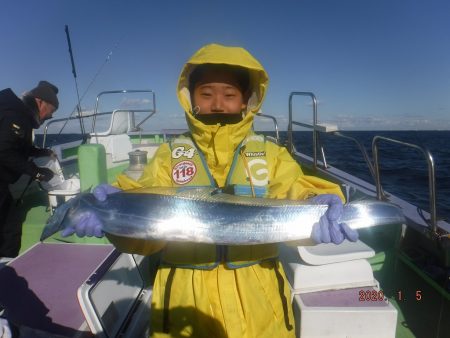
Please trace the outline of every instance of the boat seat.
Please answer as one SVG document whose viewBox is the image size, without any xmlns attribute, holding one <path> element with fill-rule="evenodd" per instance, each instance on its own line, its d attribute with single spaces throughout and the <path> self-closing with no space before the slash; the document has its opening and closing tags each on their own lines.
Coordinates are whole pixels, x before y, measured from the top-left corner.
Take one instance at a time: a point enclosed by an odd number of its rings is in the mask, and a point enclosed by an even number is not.
<svg viewBox="0 0 450 338">
<path fill-rule="evenodd" d="M 286 244 L 280 244 L 280 258 L 287 276 L 293 294 L 325 290 L 330 289 L 340 289 L 361 286 L 373 286 L 377 285 L 370 265 L 366 258 L 370 258 L 375 254 L 373 250 L 361 241 L 353 242 L 345 240 L 342 244 L 338 245 L 332 244 L 321 244 L 313 246 L 294 246 Z"/>
<path fill-rule="evenodd" d="M 126 134 L 130 129 L 130 116 L 131 112 L 127 111 L 119 110 L 114 110 L 111 115 L 111 119 L 109 129 L 103 132 L 96 132 L 89 134 L 92 136 L 104 136 L 115 135 Z"/>
<path fill-rule="evenodd" d="M 128 160 L 128 153 L 132 151 L 132 144 L 130 138 L 127 134 L 130 129 L 131 117 L 130 118 L 131 111 L 115 110 L 111 115 L 111 120 L 109 129 L 103 132 L 90 133 L 90 143 L 97 144 L 102 144 L 105 148 L 106 154 L 110 156 L 113 163 L 120 162 Z"/>
</svg>

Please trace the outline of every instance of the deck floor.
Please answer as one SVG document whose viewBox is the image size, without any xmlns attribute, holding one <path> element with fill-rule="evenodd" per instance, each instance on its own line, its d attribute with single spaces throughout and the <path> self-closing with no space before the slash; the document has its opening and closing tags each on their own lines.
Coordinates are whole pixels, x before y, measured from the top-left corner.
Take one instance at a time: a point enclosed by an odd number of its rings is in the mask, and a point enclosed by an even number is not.
<svg viewBox="0 0 450 338">
<path fill-rule="evenodd" d="M 413 337 L 424 338 L 450 338 L 450 297 L 449 293 L 433 285 L 405 259 L 397 254 L 397 240 L 400 230 L 394 227 L 388 228 L 377 227 L 377 229 L 359 233 L 362 240 L 376 251 L 376 256 L 369 260 L 374 271 L 374 276 L 380 283 L 380 287 L 393 305 L 398 309 L 398 316 L 396 338 L 409 338 Z M 25 201 L 22 206 L 28 213 L 23 226 L 23 236 L 21 252 L 26 250 L 38 241 L 43 227 L 49 215 L 47 207 L 48 203 L 45 192 L 40 192 L 32 198 L 33 203 Z M 49 241 L 58 242 L 99 243 L 109 243 L 106 239 L 79 238 L 75 236 L 63 238 L 56 235 Z"/>
<path fill-rule="evenodd" d="M 397 327 L 396 334 L 396 338 L 446 338 L 450 337 L 450 321 L 446 320 L 450 317 L 450 302 L 448 298 L 442 295 L 443 290 L 427 282 L 426 277 L 419 275 L 411 265 L 403 258 L 396 254 L 395 249 L 379 253 L 372 259 L 372 264 L 374 271 L 375 278 L 380 282 L 381 289 L 398 311 Z"/>
</svg>

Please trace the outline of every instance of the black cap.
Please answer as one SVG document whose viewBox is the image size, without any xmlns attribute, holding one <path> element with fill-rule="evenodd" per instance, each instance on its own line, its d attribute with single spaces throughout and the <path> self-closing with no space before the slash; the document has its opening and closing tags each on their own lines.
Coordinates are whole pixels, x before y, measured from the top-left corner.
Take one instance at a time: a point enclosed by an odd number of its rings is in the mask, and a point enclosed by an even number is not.
<svg viewBox="0 0 450 338">
<path fill-rule="evenodd" d="M 57 109 L 59 105 L 59 102 L 56 94 L 58 93 L 58 88 L 54 85 L 46 81 L 41 81 L 37 84 L 39 85 L 26 93 L 27 96 L 31 96 L 32 97 L 41 99 L 51 104 Z"/>
<path fill-rule="evenodd" d="M 239 66 L 224 64 L 216 64 L 204 63 L 196 66 L 192 71 L 189 77 L 189 89 L 192 95 L 195 85 L 200 81 L 201 81 L 205 73 L 219 73 L 223 72 L 233 74 L 237 83 L 239 86 L 243 94 L 249 89 L 250 85 L 250 78 L 249 69 Z"/>
</svg>

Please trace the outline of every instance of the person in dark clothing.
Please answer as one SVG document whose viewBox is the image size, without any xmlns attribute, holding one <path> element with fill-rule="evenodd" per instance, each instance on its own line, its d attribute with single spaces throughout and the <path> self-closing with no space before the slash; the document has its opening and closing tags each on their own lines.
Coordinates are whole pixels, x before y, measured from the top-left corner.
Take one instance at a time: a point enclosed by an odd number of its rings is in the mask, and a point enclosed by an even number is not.
<svg viewBox="0 0 450 338">
<path fill-rule="evenodd" d="M 51 117 L 58 107 L 59 103 L 57 98 L 58 88 L 47 81 L 40 81 L 36 87 L 24 94 L 22 98 L 17 97 L 10 88 L 5 89 L 0 91 L 0 257 L 16 257 L 20 250 L 22 227 L 21 223 L 18 219 L 12 196 L 9 190 L 9 184 L 16 182 L 23 173 L 38 181 L 48 181 L 55 175 L 50 169 L 36 166 L 29 158 L 34 157 L 49 156 L 53 154 L 50 149 L 41 149 L 34 146 L 32 138 L 33 130 L 39 127 L 43 122 Z"/>
</svg>

